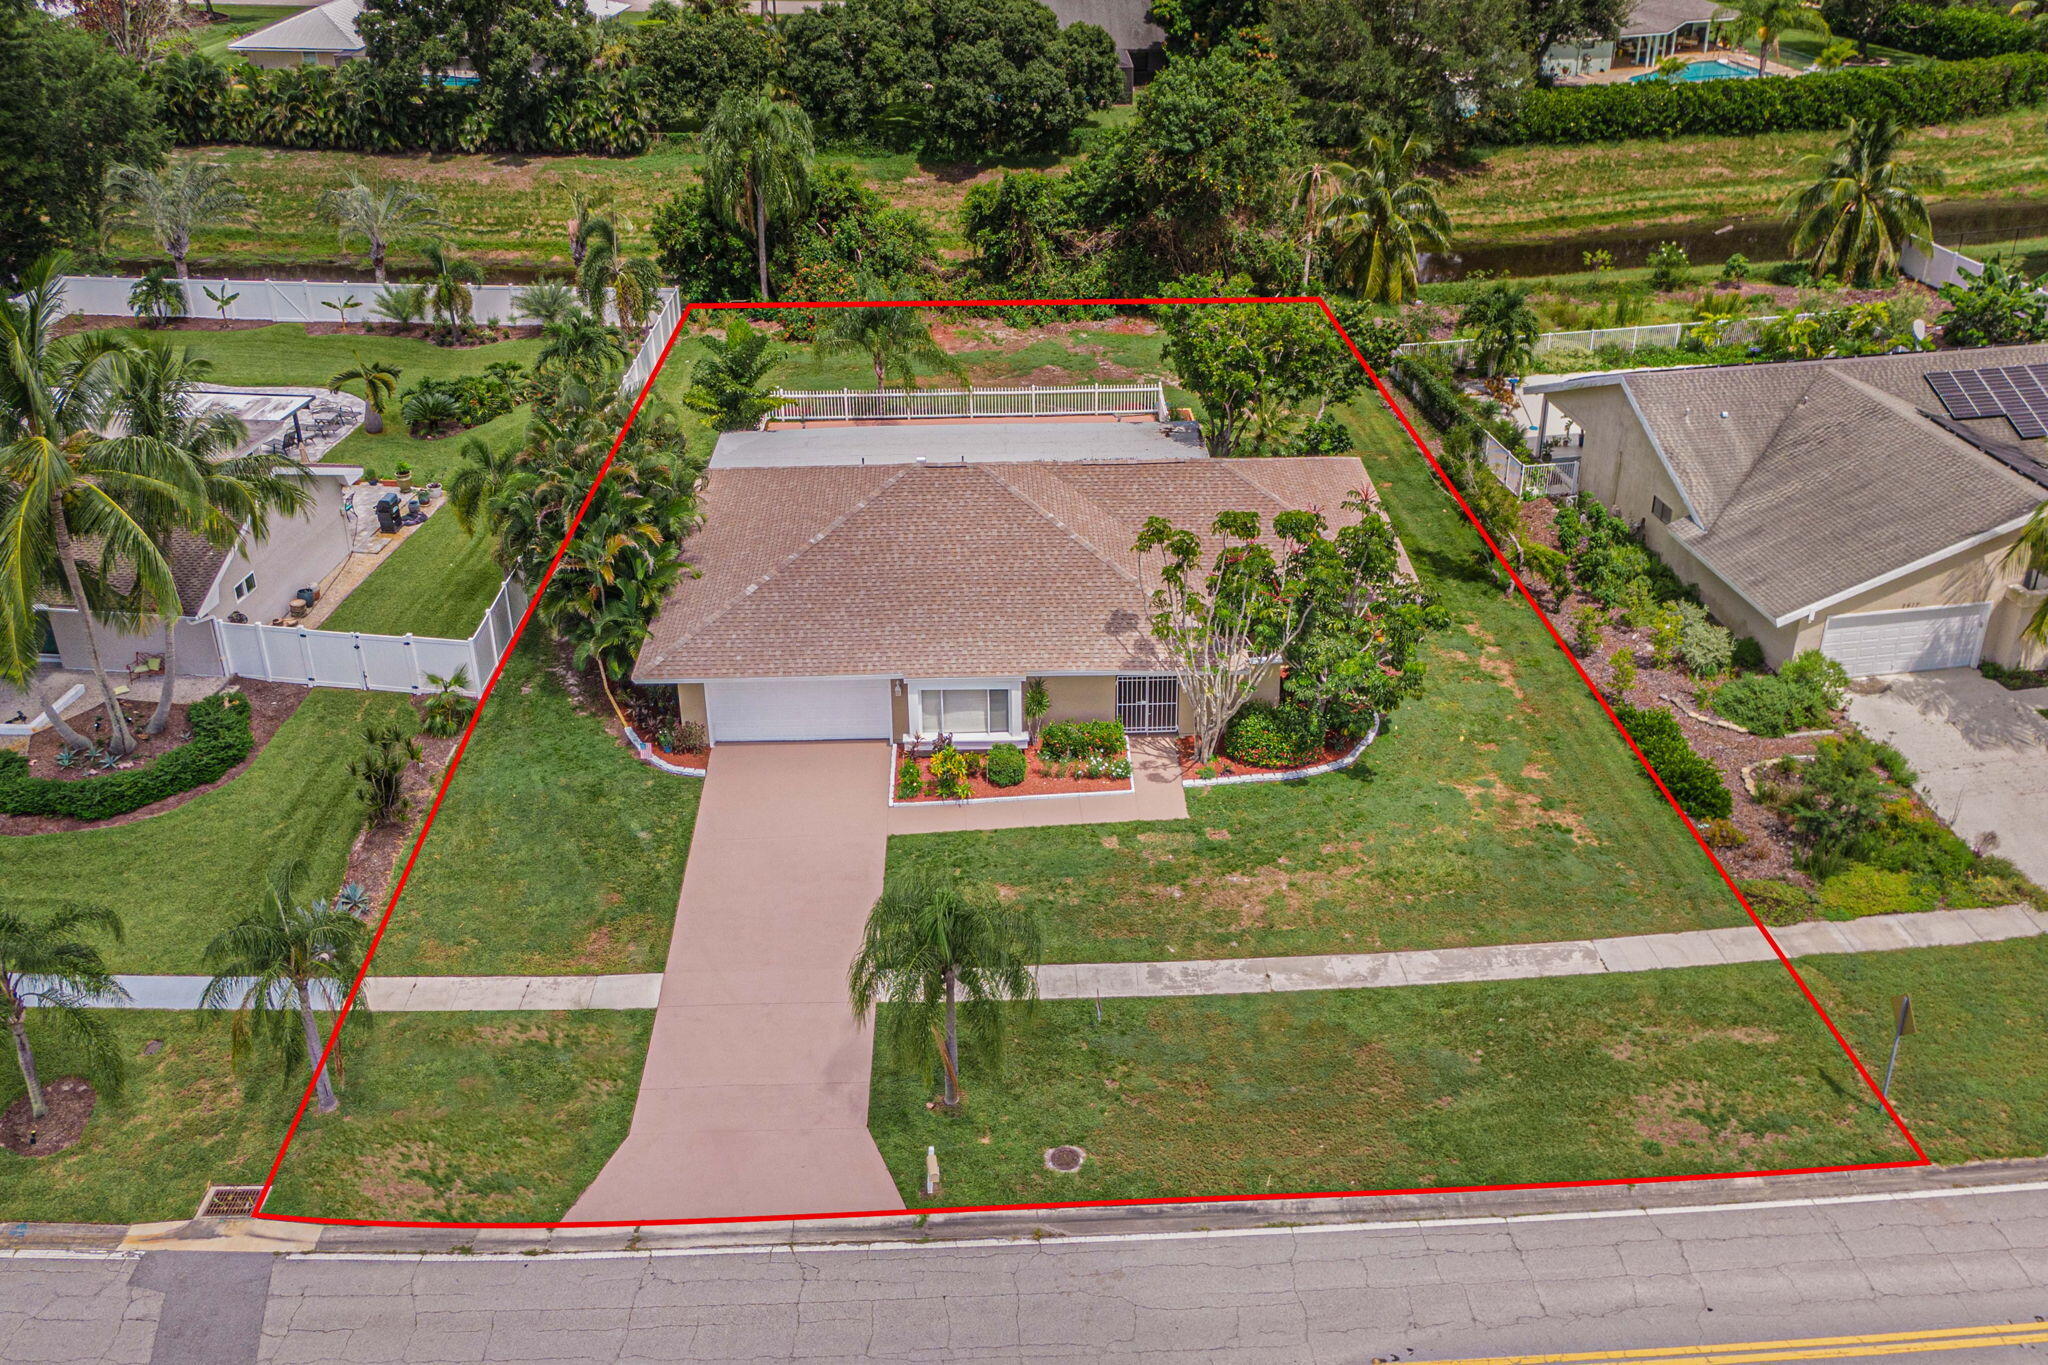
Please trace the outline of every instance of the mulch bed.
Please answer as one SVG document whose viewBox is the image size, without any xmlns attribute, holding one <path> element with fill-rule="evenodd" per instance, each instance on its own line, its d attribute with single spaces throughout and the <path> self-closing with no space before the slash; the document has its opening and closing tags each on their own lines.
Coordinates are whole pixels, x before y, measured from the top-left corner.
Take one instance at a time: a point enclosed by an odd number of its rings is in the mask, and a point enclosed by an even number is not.
<svg viewBox="0 0 2048 1365">
<path fill-rule="evenodd" d="M 1283 767 L 1270 767 L 1219 757 L 1203 762 L 1193 756 L 1193 739 L 1184 737 L 1179 748 L 1182 780 L 1250 775 L 1285 774 L 1334 762 L 1347 756 L 1358 742 L 1354 739 L 1345 739 L 1333 744 L 1327 742 L 1319 754 L 1298 765 Z M 1211 769 L 1206 775 L 1200 770 L 1205 767 Z"/>
<path fill-rule="evenodd" d="M 423 758 L 409 767 L 402 784 L 409 805 L 401 818 L 362 829 L 351 847 L 343 880 L 363 886 L 366 918 L 373 922 L 380 917 L 399 869 L 418 836 L 461 734 L 438 738 L 421 732 L 417 736 Z"/>
<path fill-rule="evenodd" d="M 304 686 L 235 678 L 232 682 L 248 697 L 251 707 L 250 723 L 255 743 L 248 757 L 216 782 L 206 784 L 119 816 L 93 822 L 66 817 L 0 815 L 0 835 L 31 835 L 120 825 L 156 816 L 235 779 L 253 762 L 279 728 L 294 713 L 308 692 Z M 184 704 L 173 705 L 172 721 L 160 737 L 145 739 L 138 731 L 154 710 L 154 702 L 124 699 L 123 708 L 138 732 L 138 748 L 126 763 L 144 763 L 180 744 L 189 732 Z M 68 769 L 57 767 L 54 756 L 63 746 L 52 728 L 32 735 L 27 753 L 32 776 L 62 780 L 87 780 L 101 771 L 90 766 Z M 103 711 L 102 705 L 66 718 L 74 729 L 93 739 L 92 723 Z M 153 693 L 156 679 L 149 679 L 137 691 Z"/>
<path fill-rule="evenodd" d="M 46 1156 L 65 1150 L 79 1141 L 96 1106 L 96 1095 L 90 1083 L 73 1075 L 44 1084 L 46 1114 L 41 1120 L 32 1119 L 28 1095 L 19 1096 L 0 1116 L 0 1147 L 23 1156 Z"/>
<path fill-rule="evenodd" d="M 1006 788 L 994 786 L 983 776 L 968 776 L 969 800 L 1008 797 L 1048 795 L 1071 795 L 1102 792 L 1121 792 L 1132 790 L 1132 779 L 1055 777 L 1048 774 L 1037 747 L 1026 751 L 1027 775 L 1021 784 Z M 898 750 L 891 769 L 892 797 L 898 804 L 934 803 L 947 799 L 923 794 L 907 799 L 894 796 L 895 773 L 901 762 L 901 754 Z M 919 759 L 918 765 L 921 775 L 928 779 L 930 774 L 929 759 Z"/>
</svg>

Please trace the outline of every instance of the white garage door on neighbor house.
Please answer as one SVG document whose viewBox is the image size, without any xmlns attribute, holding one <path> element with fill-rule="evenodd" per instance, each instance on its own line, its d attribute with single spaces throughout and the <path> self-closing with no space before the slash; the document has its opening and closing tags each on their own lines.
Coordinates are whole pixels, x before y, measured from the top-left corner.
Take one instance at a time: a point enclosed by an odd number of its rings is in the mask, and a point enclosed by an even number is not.
<svg viewBox="0 0 2048 1365">
<path fill-rule="evenodd" d="M 1839 615 L 1830 619 L 1823 634 L 1822 652 L 1842 663 L 1852 676 L 1911 672 L 1974 666 L 1979 662 L 1992 602 Z"/>
<path fill-rule="evenodd" d="M 704 686 L 708 726 L 715 742 L 860 739 L 889 739 L 892 713 L 890 683 L 886 679 L 747 679 L 707 681 Z"/>
</svg>

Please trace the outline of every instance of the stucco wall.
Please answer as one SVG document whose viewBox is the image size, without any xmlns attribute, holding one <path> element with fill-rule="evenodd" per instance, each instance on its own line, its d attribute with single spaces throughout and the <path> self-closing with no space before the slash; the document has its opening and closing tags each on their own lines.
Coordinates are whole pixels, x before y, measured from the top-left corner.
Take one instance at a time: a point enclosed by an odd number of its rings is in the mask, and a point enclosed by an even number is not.
<svg viewBox="0 0 2048 1365">
<path fill-rule="evenodd" d="M 1114 675 L 1048 677 L 1044 679 L 1049 709 L 1040 723 L 1110 719 L 1115 716 L 1116 683 Z"/>
<path fill-rule="evenodd" d="M 702 683 L 676 683 L 678 718 L 682 723 L 694 722 L 708 727 L 708 720 Z"/>
<path fill-rule="evenodd" d="M 1820 620 L 1798 622 L 1788 629 L 1798 633 L 1792 653 L 1820 646 L 1827 616 L 1931 606 L 1962 605 L 1992 600 L 1994 607 L 1986 635 L 1984 658 L 2018 667 L 2036 667 L 2046 651 L 2018 637 L 2042 594 L 2021 589 L 2023 573 L 2005 558 L 2020 534 L 2016 531 L 1830 607 Z"/>
<path fill-rule="evenodd" d="M 212 592 L 198 614 L 224 616 L 239 610 L 259 625 L 280 617 L 300 587 L 319 586 L 347 559 L 351 541 L 341 513 L 342 479 L 322 476 L 306 481 L 312 501 L 305 511 L 291 518 L 271 517 L 268 537 L 258 544 L 246 540 L 225 560 Z M 247 597 L 236 599 L 232 588 L 252 571 L 256 576 L 256 587 Z"/>
</svg>

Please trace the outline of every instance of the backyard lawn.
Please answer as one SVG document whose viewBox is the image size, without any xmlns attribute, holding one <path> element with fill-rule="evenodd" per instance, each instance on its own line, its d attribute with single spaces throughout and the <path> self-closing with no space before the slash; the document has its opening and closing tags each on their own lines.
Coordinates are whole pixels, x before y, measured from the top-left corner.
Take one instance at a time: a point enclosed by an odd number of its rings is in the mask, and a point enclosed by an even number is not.
<svg viewBox="0 0 2048 1365">
<path fill-rule="evenodd" d="M 900 837 L 890 843 L 894 863 L 935 860 L 1001 886 L 1045 918 L 1049 961 L 1159 960 L 1409 949 L 1635 934 L 1747 923 L 1746 917 L 1676 815 L 1657 793 L 1524 601 L 1503 596 L 1478 567 L 1479 539 L 1376 398 L 1365 399 L 1354 424 L 1366 462 L 1418 570 L 1459 624 L 1428 642 L 1425 693 L 1395 712 L 1392 725 L 1352 770 L 1301 782 L 1191 791 L 1188 823 L 1082 826 Z"/>
<path fill-rule="evenodd" d="M 323 630 L 465 638 L 476 630 L 503 583 L 504 574 L 492 556 L 490 535 L 467 536 L 451 510 L 444 507 L 386 555 L 385 560 L 319 625 Z"/>
<path fill-rule="evenodd" d="M 390 1015 L 358 1035 L 347 1053 L 342 1112 L 329 1118 L 309 1114 L 269 1205 L 270 1211 L 365 1217 L 543 1220 L 560 1216 L 615 1148 L 628 1126 L 651 1019 L 648 1012 Z M 27 1158 L 0 1151 L 0 1218 L 27 1221 L 130 1223 L 191 1217 L 208 1184 L 262 1184 L 301 1092 L 272 1074 L 249 1086 L 231 1070 L 226 1022 L 192 1012 L 124 1011 L 109 1016 L 131 1068 L 128 1093 L 120 1103 L 101 1102 L 79 1145 L 50 1157 Z M 73 1073 L 79 1062 L 58 1032 L 38 1029 L 38 1058 L 46 1079 Z M 0 1072 L 0 1106 L 23 1093 L 18 1071 Z"/>
<path fill-rule="evenodd" d="M 665 774 L 639 762 L 595 720 L 576 710 L 552 668 L 542 664 L 552 649 L 534 640 L 512 659 L 480 722 L 373 965 L 377 975 L 459 975 L 658 972 L 664 963 L 700 788 L 700 781 Z"/>
<path fill-rule="evenodd" d="M 109 963 L 118 972 L 185 973 L 201 971 L 200 952 L 217 931 L 249 909 L 272 865 L 296 856 L 308 860 L 312 891 L 325 896 L 338 887 L 362 815 L 347 764 L 360 753 L 363 725 L 409 719 L 413 709 L 407 696 L 311 688 L 305 700 L 240 776 L 161 815 L 113 827 L 0 839 L 0 881 L 16 905 L 69 901 L 113 907 L 126 923 L 126 942 L 105 947 Z"/>
</svg>

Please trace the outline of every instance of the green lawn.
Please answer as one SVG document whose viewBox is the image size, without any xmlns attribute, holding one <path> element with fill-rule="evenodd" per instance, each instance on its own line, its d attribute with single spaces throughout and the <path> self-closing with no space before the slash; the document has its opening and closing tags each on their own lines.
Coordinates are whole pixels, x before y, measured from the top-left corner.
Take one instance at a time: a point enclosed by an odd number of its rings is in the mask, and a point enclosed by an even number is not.
<svg viewBox="0 0 2048 1365">
<path fill-rule="evenodd" d="M 651 1021 L 647 1012 L 390 1015 L 359 1035 L 348 1050 L 342 1112 L 330 1118 L 308 1115 L 269 1206 L 270 1211 L 335 1216 L 526 1220 L 559 1218 L 627 1131 Z M 128 1093 L 120 1103 L 101 1102 L 80 1144 L 52 1157 L 27 1158 L 0 1151 L 0 1216 L 10 1221 L 129 1223 L 191 1217 L 208 1184 L 262 1184 L 301 1091 L 271 1076 L 250 1087 L 232 1073 L 225 1023 L 189 1012 L 125 1011 L 108 1015 L 131 1067 Z M 62 1033 L 31 1024 L 44 1077 L 72 1074 L 80 1063 Z M 11 1065 L 0 1073 L 0 1105 L 23 1093 L 18 1073 Z"/>
<path fill-rule="evenodd" d="M 907 1203 L 929 1205 L 1442 1187 L 1661 1175 L 1912 1159 L 1780 965 L 1770 964 L 1612 976 L 1388 989 L 1104 1002 L 1049 1003 L 1015 1019 L 1001 1082 L 967 1068 L 968 1109 L 952 1118 L 924 1108 L 933 1088 L 911 1063 L 878 1044 L 868 1123 Z M 2033 1079 L 2001 1106 L 1989 1091 L 2003 1083 L 2002 1049 L 2019 1040 L 2038 1055 L 2047 1009 L 2032 989 L 2045 955 L 2017 962 L 1986 948 L 1984 970 L 2000 983 L 2025 1029 L 2010 1035 L 1971 1018 L 1968 1056 L 1985 1154 L 2039 1149 L 2041 1084 Z M 1044 1151 L 1071 1142 L 1089 1153 L 1079 1174 L 1061 1176 L 1044 1168 Z M 927 1145 L 937 1148 L 945 1189 L 939 1201 L 918 1194 Z M 1879 973 L 1916 953 L 1869 959 Z"/>
<path fill-rule="evenodd" d="M 466 638 L 476 630 L 503 583 L 503 572 L 492 557 L 490 536 L 465 534 L 451 511 L 444 507 L 403 541 L 319 626 L 326 630 Z"/>
<path fill-rule="evenodd" d="M 377 975 L 439 974 L 605 973 L 659 971 L 665 962 L 700 785 L 641 764 L 593 718 L 577 711 L 536 645 L 530 644 L 511 662 L 479 725 L 374 964 Z"/>
<path fill-rule="evenodd" d="M 204 10 L 198 6 L 187 6 L 195 24 L 182 35 L 196 52 L 225 59 L 229 57 L 228 43 L 302 11 L 304 7 L 295 5 L 215 4 L 212 11 L 226 22 L 208 22 Z"/>
<path fill-rule="evenodd" d="M 301 856 L 311 865 L 310 887 L 324 896 L 339 885 L 361 814 L 347 764 L 359 751 L 363 725 L 409 717 L 410 699 L 394 694 L 314 689 L 242 775 L 161 815 L 114 827 L 0 839 L 0 881 L 16 904 L 73 901 L 114 907 L 126 921 L 126 942 L 107 946 L 107 959 L 118 972 L 187 973 L 201 971 L 200 951 L 220 929 L 249 909 L 271 866 Z"/>
<path fill-rule="evenodd" d="M 1503 596 L 1477 568 L 1478 538 L 1375 397 L 1356 426 L 1366 463 L 1420 572 L 1462 625 L 1428 643 L 1426 693 L 1395 712 L 1392 725 L 1354 769 L 1308 781 L 1190 792 L 1188 823 L 1066 827 L 902 837 L 890 844 L 894 862 L 939 861 L 1001 886 L 1042 913 L 1049 930 L 1048 961 L 1152 960 L 1427 948 L 1656 932 L 1745 923 L 1745 916 L 1675 814 L 1656 792 L 1525 602 Z"/>
</svg>

